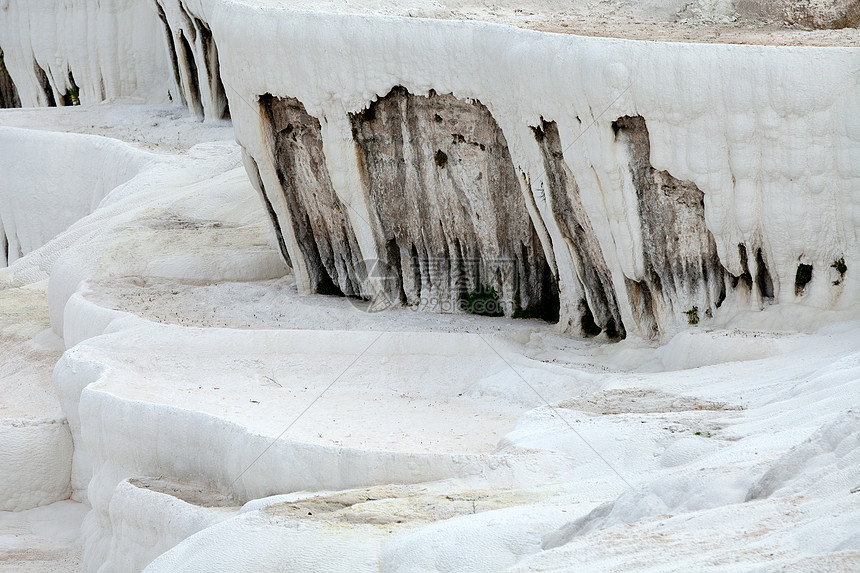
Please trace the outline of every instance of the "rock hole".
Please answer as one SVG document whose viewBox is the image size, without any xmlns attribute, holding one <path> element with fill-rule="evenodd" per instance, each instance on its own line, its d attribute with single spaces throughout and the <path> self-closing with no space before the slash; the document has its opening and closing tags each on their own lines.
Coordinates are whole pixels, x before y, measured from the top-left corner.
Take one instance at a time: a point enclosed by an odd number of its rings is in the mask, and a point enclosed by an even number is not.
<svg viewBox="0 0 860 573">
<path fill-rule="evenodd" d="M 595 323 L 593 315 L 585 299 L 580 299 L 580 306 L 581 316 L 580 323 L 583 336 L 590 337 L 596 336 L 603 332 L 603 329 Z"/>
<path fill-rule="evenodd" d="M 396 273 L 398 276 L 402 275 L 402 266 L 400 249 L 397 243 L 396 239 L 392 238 L 387 245 L 387 259 L 393 266 L 392 272 Z M 401 304 L 405 304 L 407 300 L 406 294 L 402 282 L 399 285 L 399 292 L 397 293 L 397 298 Z"/>
<path fill-rule="evenodd" d="M 720 308 L 726 298 L 727 294 L 725 283 L 723 280 L 719 293 L 717 301 L 715 303 L 715 308 Z"/>
<path fill-rule="evenodd" d="M 448 158 L 447 154 L 441 150 L 437 150 L 434 156 L 435 162 L 438 168 L 443 168 L 447 165 Z"/>
<path fill-rule="evenodd" d="M 773 299 L 774 295 L 773 284 L 771 277 L 764 260 L 761 249 L 759 248 L 756 253 L 757 275 L 756 280 L 759 291 L 763 299 Z"/>
<path fill-rule="evenodd" d="M 742 244 L 738 244 L 738 251 L 742 270 L 742 274 L 734 278 L 732 286 L 735 288 L 741 283 L 748 291 L 751 291 L 753 283 L 751 273 L 749 269 L 749 264 L 746 246 Z"/>
<path fill-rule="evenodd" d="M 77 106 L 81 105 L 80 98 L 80 90 L 74 79 L 73 73 L 70 70 L 68 75 L 69 87 L 63 97 L 63 106 Z"/>
<path fill-rule="evenodd" d="M 813 265 L 799 264 L 796 272 L 795 287 L 795 292 L 796 296 L 802 295 L 807 284 L 812 280 L 813 272 Z"/>
</svg>

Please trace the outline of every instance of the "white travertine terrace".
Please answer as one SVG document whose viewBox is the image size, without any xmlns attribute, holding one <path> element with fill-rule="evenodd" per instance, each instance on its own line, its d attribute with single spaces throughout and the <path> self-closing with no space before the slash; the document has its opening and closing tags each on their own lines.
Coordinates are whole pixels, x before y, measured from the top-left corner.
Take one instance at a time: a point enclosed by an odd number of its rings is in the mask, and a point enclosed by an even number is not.
<svg viewBox="0 0 860 573">
<path fill-rule="evenodd" d="M 15 400 L 0 401 L 0 510 L 27 511 L 68 498 L 90 508 L 81 528 L 82 566 L 90 571 L 306 570 L 405 571 L 507 571 L 628 568 L 668 559 L 688 570 L 709 565 L 849 569 L 858 557 L 859 391 L 860 313 L 860 49 L 649 42 L 556 34 L 451 16 L 471 2 L 306 2 L 298 0 L 0 0 L 0 50 L 24 107 L 81 103 L 90 110 L 129 102 L 187 107 L 187 127 L 234 129 L 236 142 L 207 142 L 172 154 L 94 135 L 61 133 L 47 114 L 42 130 L 0 127 L 0 393 L 15 393 Z M 524 260 L 544 265 L 558 282 L 559 324 L 389 310 L 373 316 L 358 299 L 303 296 L 321 290 L 319 276 L 368 298 L 384 293 L 393 277 L 410 304 L 425 286 L 444 292 L 437 275 L 363 277 L 364 261 L 404 259 L 403 235 L 437 254 L 477 229 L 487 259 L 521 240 Z M 453 217 L 433 239 L 420 217 L 398 220 L 382 207 L 399 180 L 403 164 L 403 205 L 426 203 L 492 199 Z M 728 13 L 730 1 L 649 2 L 673 13 L 687 5 L 715 19 Z M 566 2 L 504 2 L 492 10 L 562 9 Z M 164 119 L 140 112 L 142 140 Z M 590 319 L 598 341 L 579 341 Z M 487 184 L 490 164 L 505 186 Z M 0 564 L 6 547 L 0 518 Z"/>
</svg>

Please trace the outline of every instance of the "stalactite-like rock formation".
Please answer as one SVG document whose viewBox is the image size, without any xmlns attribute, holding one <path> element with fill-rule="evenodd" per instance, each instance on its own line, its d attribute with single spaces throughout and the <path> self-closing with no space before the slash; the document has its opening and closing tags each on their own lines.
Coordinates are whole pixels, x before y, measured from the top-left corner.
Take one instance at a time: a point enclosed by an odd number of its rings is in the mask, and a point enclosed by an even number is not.
<svg viewBox="0 0 860 573">
<path fill-rule="evenodd" d="M 561 142 L 556 123 L 543 121 L 540 127 L 534 129 L 536 138 L 541 150 L 547 175 L 549 197 L 553 215 L 569 250 L 575 267 L 576 275 L 586 295 L 580 305 L 581 315 L 580 319 L 581 333 L 587 336 L 605 332 L 609 338 L 619 338 L 625 335 L 611 276 L 588 216 L 580 200 L 579 189 L 573 174 L 565 162 Z"/>
<path fill-rule="evenodd" d="M 697 321 L 699 314 L 709 316 L 725 297 L 724 270 L 720 262 L 713 236 L 705 223 L 704 194 L 691 182 L 679 180 L 667 172 L 654 169 L 650 163 L 650 141 L 645 119 L 640 116 L 625 116 L 613 122 L 617 143 L 626 147 L 630 163 L 629 168 L 638 203 L 646 275 L 637 281 L 627 279 L 630 298 L 643 331 L 658 334 L 661 314 L 670 313 L 677 317 L 686 313 L 691 323 Z"/>
<path fill-rule="evenodd" d="M 188 106 L 192 114 L 199 119 L 230 119 L 229 105 L 224 84 L 221 78 L 218 49 L 209 24 L 191 11 L 185 3 L 155 0 L 155 10 L 162 27 L 173 82 L 178 91 L 177 99 Z"/>
<path fill-rule="evenodd" d="M 351 116 L 365 187 L 378 231 L 379 250 L 392 272 L 391 294 L 406 304 L 453 309 L 475 291 L 495 291 L 504 314 L 551 315 L 557 297 L 552 274 L 525 203 L 504 136 L 487 108 L 477 101 L 466 101 L 431 91 L 428 97 L 411 94 L 402 88 L 396 88 L 362 112 Z"/>
<path fill-rule="evenodd" d="M 280 185 L 288 206 L 292 224 L 299 248 L 307 265 L 313 292 L 361 297 L 361 284 L 365 276 L 363 259 L 346 212 L 347 207 L 339 200 L 332 186 L 325 162 L 319 121 L 307 113 L 303 105 L 295 98 L 276 98 L 266 94 L 260 98 L 261 108 L 270 128 L 272 153 Z"/>
</svg>

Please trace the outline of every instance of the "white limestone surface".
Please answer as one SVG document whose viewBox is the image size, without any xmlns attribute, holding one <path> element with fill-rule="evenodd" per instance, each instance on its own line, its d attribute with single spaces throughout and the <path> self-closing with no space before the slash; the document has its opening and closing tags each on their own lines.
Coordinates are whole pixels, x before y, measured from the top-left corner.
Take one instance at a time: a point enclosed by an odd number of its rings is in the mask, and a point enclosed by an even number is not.
<svg viewBox="0 0 860 573">
<path fill-rule="evenodd" d="M 49 133 L 41 131 L 0 127 L 0 170 L 4 175 L 0 190 L 0 248 L 0 267 L 4 267 L 45 244 L 80 219 L 93 212 L 110 191 L 134 177 L 154 157 L 117 140 L 90 135 Z"/>
</svg>

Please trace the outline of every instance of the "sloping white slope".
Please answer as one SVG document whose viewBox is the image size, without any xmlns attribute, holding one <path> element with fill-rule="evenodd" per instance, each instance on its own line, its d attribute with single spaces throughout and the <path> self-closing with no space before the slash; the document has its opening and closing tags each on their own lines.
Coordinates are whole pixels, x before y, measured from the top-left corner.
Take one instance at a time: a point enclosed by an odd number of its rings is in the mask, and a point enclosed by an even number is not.
<svg viewBox="0 0 860 573">
<path fill-rule="evenodd" d="M 116 187 L 132 178 L 155 156 L 138 150 L 118 140 L 81 134 L 59 133 L 0 127 L 0 169 L 4 176 L 0 188 L 0 248 L 0 267 L 4 267 L 45 244 L 80 219 L 94 211 L 105 196 Z"/>
</svg>

